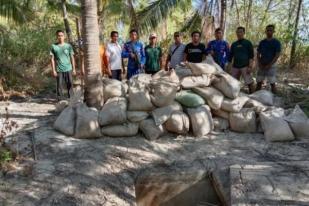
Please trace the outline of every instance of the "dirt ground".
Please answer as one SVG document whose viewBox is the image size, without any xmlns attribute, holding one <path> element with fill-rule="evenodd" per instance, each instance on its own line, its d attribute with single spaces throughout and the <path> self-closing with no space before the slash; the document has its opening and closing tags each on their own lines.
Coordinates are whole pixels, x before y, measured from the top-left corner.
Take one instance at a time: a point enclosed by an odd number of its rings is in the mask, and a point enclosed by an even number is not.
<svg viewBox="0 0 309 206">
<path fill-rule="evenodd" d="M 139 177 L 147 173 L 159 174 L 164 171 L 174 175 L 182 172 L 213 171 L 218 178 L 223 193 L 229 204 L 236 205 L 309 205 L 309 139 L 296 140 L 292 142 L 270 143 L 265 141 L 263 134 L 258 133 L 250 134 L 242 134 L 231 132 L 215 132 L 203 138 L 196 138 L 188 136 L 177 136 L 168 134 L 155 141 L 147 141 L 141 135 L 129 138 L 103 138 L 92 140 L 81 140 L 65 136 L 53 130 L 52 126 L 57 114 L 53 112 L 54 108 L 54 101 L 47 99 L 31 99 L 21 102 L 0 102 L 0 114 L 2 119 L 5 107 L 9 108 L 10 118 L 18 123 L 19 127 L 6 138 L 6 146 L 14 150 L 18 155 L 18 159 L 8 171 L 0 173 L 0 205 L 45 205 L 61 205 L 65 206 L 74 205 L 136 205 L 135 184 Z M 260 165 L 265 163 L 274 169 L 265 175 L 264 173 L 260 174 L 263 178 L 267 177 L 267 181 L 255 181 L 255 187 L 247 187 L 253 180 L 244 176 L 247 165 Z M 239 169 L 235 174 L 235 165 L 240 165 Z M 263 199 L 259 198 L 262 193 Z M 261 171 L 260 167 L 256 172 Z"/>
</svg>

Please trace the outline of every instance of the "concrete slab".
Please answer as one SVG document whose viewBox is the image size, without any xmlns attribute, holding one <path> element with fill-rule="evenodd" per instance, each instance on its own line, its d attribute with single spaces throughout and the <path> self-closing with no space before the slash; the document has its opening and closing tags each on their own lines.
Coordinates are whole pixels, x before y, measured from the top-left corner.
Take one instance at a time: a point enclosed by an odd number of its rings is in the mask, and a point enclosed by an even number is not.
<svg viewBox="0 0 309 206">
<path fill-rule="evenodd" d="M 269 162 L 241 165 L 232 165 L 230 168 L 231 192 L 231 205 L 275 205 L 294 205 L 296 206 L 309 205 L 309 161 L 297 161 L 293 162 Z"/>
</svg>

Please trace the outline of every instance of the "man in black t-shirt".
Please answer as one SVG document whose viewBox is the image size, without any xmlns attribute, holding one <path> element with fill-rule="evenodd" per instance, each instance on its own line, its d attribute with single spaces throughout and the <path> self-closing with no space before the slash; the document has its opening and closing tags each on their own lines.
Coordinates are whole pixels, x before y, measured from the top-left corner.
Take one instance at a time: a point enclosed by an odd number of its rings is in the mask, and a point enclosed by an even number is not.
<svg viewBox="0 0 309 206">
<path fill-rule="evenodd" d="M 201 43 L 200 44 L 201 32 L 197 31 L 193 31 L 191 35 L 192 39 L 192 42 L 186 45 L 184 53 L 184 59 L 185 63 L 186 61 L 194 63 L 199 63 L 203 61 L 203 57 L 205 56 L 205 45 Z"/>
</svg>

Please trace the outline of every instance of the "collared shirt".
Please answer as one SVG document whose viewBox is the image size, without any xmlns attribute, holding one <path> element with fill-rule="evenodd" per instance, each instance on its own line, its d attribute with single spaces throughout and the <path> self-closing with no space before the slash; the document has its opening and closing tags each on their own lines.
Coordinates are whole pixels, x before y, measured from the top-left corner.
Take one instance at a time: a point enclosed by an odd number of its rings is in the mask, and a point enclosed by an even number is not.
<svg viewBox="0 0 309 206">
<path fill-rule="evenodd" d="M 52 45 L 50 51 L 50 55 L 55 57 L 54 58 L 56 63 L 56 68 L 57 72 L 65 72 L 70 71 L 72 70 L 71 57 L 74 53 L 73 49 L 71 45 L 67 43 L 62 44 L 64 45 L 60 45 L 57 43 L 53 44 Z"/>
<path fill-rule="evenodd" d="M 151 72 L 155 72 L 160 70 L 160 59 L 162 56 L 162 49 L 158 46 L 151 47 L 150 45 L 147 45 L 145 48 L 146 63 L 145 64 L 145 70 Z"/>
<path fill-rule="evenodd" d="M 122 68 L 122 63 L 121 56 L 122 50 L 121 46 L 117 43 L 113 43 L 111 42 L 107 44 L 107 47 L 106 54 L 109 60 L 110 66 L 112 71 L 113 70 L 118 70 Z"/>
<path fill-rule="evenodd" d="M 180 64 L 183 60 L 184 56 L 184 51 L 186 46 L 182 43 L 181 42 L 179 46 L 174 43 L 174 44 L 170 46 L 168 54 L 171 56 L 170 63 L 170 67 L 172 68 L 176 68 L 176 66 Z M 174 49 L 178 48 L 177 49 L 177 50 Z"/>
<path fill-rule="evenodd" d="M 207 46 L 206 53 L 207 55 L 211 53 L 212 50 L 214 53 L 213 57 L 215 62 L 220 65 L 223 70 L 225 66 L 225 65 L 228 61 L 228 57 L 230 52 L 228 42 L 227 42 L 223 40 L 213 40 L 209 42 Z"/>
</svg>

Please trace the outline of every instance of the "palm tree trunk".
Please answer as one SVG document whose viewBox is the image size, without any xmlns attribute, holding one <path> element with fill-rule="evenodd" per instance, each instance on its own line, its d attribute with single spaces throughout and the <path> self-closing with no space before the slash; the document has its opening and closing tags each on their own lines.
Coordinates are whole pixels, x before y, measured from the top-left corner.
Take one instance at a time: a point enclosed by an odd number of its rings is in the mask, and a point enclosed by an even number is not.
<svg viewBox="0 0 309 206">
<path fill-rule="evenodd" d="M 101 109 L 103 105 L 104 101 L 103 96 L 103 87 L 101 77 L 100 63 L 99 48 L 99 33 L 97 11 L 97 0 L 82 0 L 82 31 L 84 51 L 85 76 L 85 88 L 84 99 L 88 106 L 92 107 L 96 107 L 97 109 Z"/>
<path fill-rule="evenodd" d="M 290 68 L 293 68 L 295 65 L 295 55 L 297 39 L 298 31 L 298 26 L 300 13 L 302 2 L 302 0 L 299 0 L 298 3 L 297 13 L 294 26 L 294 32 L 293 36 L 291 52 L 290 59 Z"/>
<path fill-rule="evenodd" d="M 221 5 L 220 20 L 220 27 L 222 30 L 224 34 L 225 29 L 226 15 L 226 11 L 227 5 L 226 7 L 227 3 L 226 0 L 221 0 Z"/>
<path fill-rule="evenodd" d="M 209 4 L 207 0 L 204 0 L 203 10 L 202 17 L 202 24 L 201 28 L 202 34 L 202 38 L 206 43 L 212 38 L 214 31 L 214 25 L 215 21 L 213 16 L 211 15 L 212 7 L 214 2 L 212 0 Z"/>
<path fill-rule="evenodd" d="M 67 12 L 66 5 L 66 0 L 62 0 L 62 6 L 63 18 L 66 32 L 69 42 L 72 43 L 72 39 L 71 34 L 72 32 L 69 24 Z"/>
</svg>

